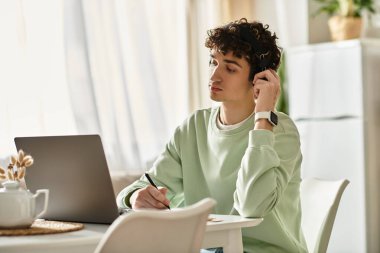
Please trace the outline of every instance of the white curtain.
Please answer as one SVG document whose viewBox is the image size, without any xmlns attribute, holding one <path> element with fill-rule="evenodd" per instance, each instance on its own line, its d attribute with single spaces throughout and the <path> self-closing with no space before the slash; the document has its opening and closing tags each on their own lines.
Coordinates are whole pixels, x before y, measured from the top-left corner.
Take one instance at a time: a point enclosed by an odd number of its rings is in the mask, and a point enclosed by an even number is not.
<svg viewBox="0 0 380 253">
<path fill-rule="evenodd" d="M 61 1 L 41 0 L 25 1 L 7 0 L 0 0 L 0 7 L 0 130 L 0 159 L 16 152 L 13 140 L 14 136 L 47 135 L 69 134 L 76 133 L 76 129 L 69 98 L 69 94 L 66 84 L 66 78 L 64 64 L 62 9 Z"/>
<path fill-rule="evenodd" d="M 129 0 L 53 0 L 1 0 L 0 5 L 0 95 L 0 159 L 15 152 L 13 141 L 14 136 L 82 134 L 101 134 L 110 168 L 114 170 L 123 170 L 129 173 L 141 173 L 147 163 L 153 159 L 161 152 L 176 126 L 184 120 L 189 111 L 187 62 L 186 5 L 186 0 L 141 1 Z"/>
<path fill-rule="evenodd" d="M 176 126 L 182 122 L 189 112 L 187 90 L 188 85 L 185 18 L 185 1 L 171 0 L 156 1 L 144 0 L 66 0 L 65 5 L 65 39 L 68 79 L 79 133 L 100 133 L 107 151 L 109 164 L 112 169 L 126 169 L 131 173 L 141 172 L 145 165 L 161 152 Z"/>
</svg>

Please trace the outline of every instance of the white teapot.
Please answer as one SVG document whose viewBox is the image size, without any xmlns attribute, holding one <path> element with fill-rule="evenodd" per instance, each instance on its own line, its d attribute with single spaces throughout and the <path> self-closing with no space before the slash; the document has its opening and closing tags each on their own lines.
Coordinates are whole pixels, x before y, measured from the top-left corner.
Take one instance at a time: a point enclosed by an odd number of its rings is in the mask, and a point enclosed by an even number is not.
<svg viewBox="0 0 380 253">
<path fill-rule="evenodd" d="M 21 188 L 19 182 L 15 181 L 6 181 L 1 184 L 5 187 L 0 189 L 0 228 L 25 228 L 30 227 L 33 222 L 37 217 L 42 215 L 46 212 L 48 204 L 49 189 L 42 189 L 38 190 L 34 195 L 28 191 Z M 44 206 L 41 212 L 37 213 L 36 206 L 36 198 L 43 193 L 44 195 Z"/>
</svg>

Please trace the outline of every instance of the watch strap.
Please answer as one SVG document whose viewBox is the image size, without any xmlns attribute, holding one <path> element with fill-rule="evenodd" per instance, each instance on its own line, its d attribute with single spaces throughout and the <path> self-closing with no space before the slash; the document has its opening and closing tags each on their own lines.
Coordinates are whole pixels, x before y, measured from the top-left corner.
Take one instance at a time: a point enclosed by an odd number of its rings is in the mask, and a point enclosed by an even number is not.
<svg viewBox="0 0 380 253">
<path fill-rule="evenodd" d="M 260 119 L 267 119 L 271 125 L 276 126 L 278 122 L 278 118 L 276 114 L 274 112 L 270 111 L 265 111 L 263 112 L 256 112 L 255 115 L 255 122 Z"/>
</svg>

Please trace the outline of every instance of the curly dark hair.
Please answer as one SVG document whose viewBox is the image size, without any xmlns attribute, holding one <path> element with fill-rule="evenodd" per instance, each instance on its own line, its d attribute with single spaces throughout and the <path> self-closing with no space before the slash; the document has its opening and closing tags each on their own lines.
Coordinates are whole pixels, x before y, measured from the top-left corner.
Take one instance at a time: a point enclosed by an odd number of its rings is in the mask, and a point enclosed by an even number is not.
<svg viewBox="0 0 380 253">
<path fill-rule="evenodd" d="M 249 80 L 253 80 L 255 74 L 269 68 L 277 70 L 280 64 L 281 54 L 282 48 L 278 47 L 275 40 L 278 39 L 275 33 L 272 34 L 268 29 L 270 27 L 259 22 L 248 22 L 246 18 L 241 19 L 227 24 L 227 25 L 206 31 L 208 36 L 205 43 L 205 46 L 210 49 L 216 49 L 225 55 L 232 50 L 234 56 L 240 58 L 244 57 L 250 65 L 250 69 Z"/>
</svg>

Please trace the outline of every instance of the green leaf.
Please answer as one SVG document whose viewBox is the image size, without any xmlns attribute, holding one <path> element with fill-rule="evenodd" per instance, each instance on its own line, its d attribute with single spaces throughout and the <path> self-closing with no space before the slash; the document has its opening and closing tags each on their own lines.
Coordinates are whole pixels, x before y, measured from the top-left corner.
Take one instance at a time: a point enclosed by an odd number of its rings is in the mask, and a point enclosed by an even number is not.
<svg viewBox="0 0 380 253">
<path fill-rule="evenodd" d="M 320 4 L 320 8 L 313 14 L 312 13 L 312 17 L 314 17 L 319 14 L 324 13 L 326 13 L 331 16 L 332 15 L 337 14 L 340 12 L 340 8 L 341 8 L 338 0 L 314 0 L 314 1 L 319 3 Z M 367 10 L 372 13 L 375 13 L 374 5 L 374 1 L 372 0 L 354 0 L 354 5 L 353 16 L 358 17 L 360 17 L 363 10 Z"/>
<path fill-rule="evenodd" d="M 276 106 L 277 111 L 283 112 L 287 114 L 289 113 L 288 102 L 287 83 L 286 73 L 285 58 L 285 54 L 283 51 L 281 58 L 281 62 L 278 70 L 278 74 L 280 78 L 281 92 L 281 93 Z"/>
</svg>

